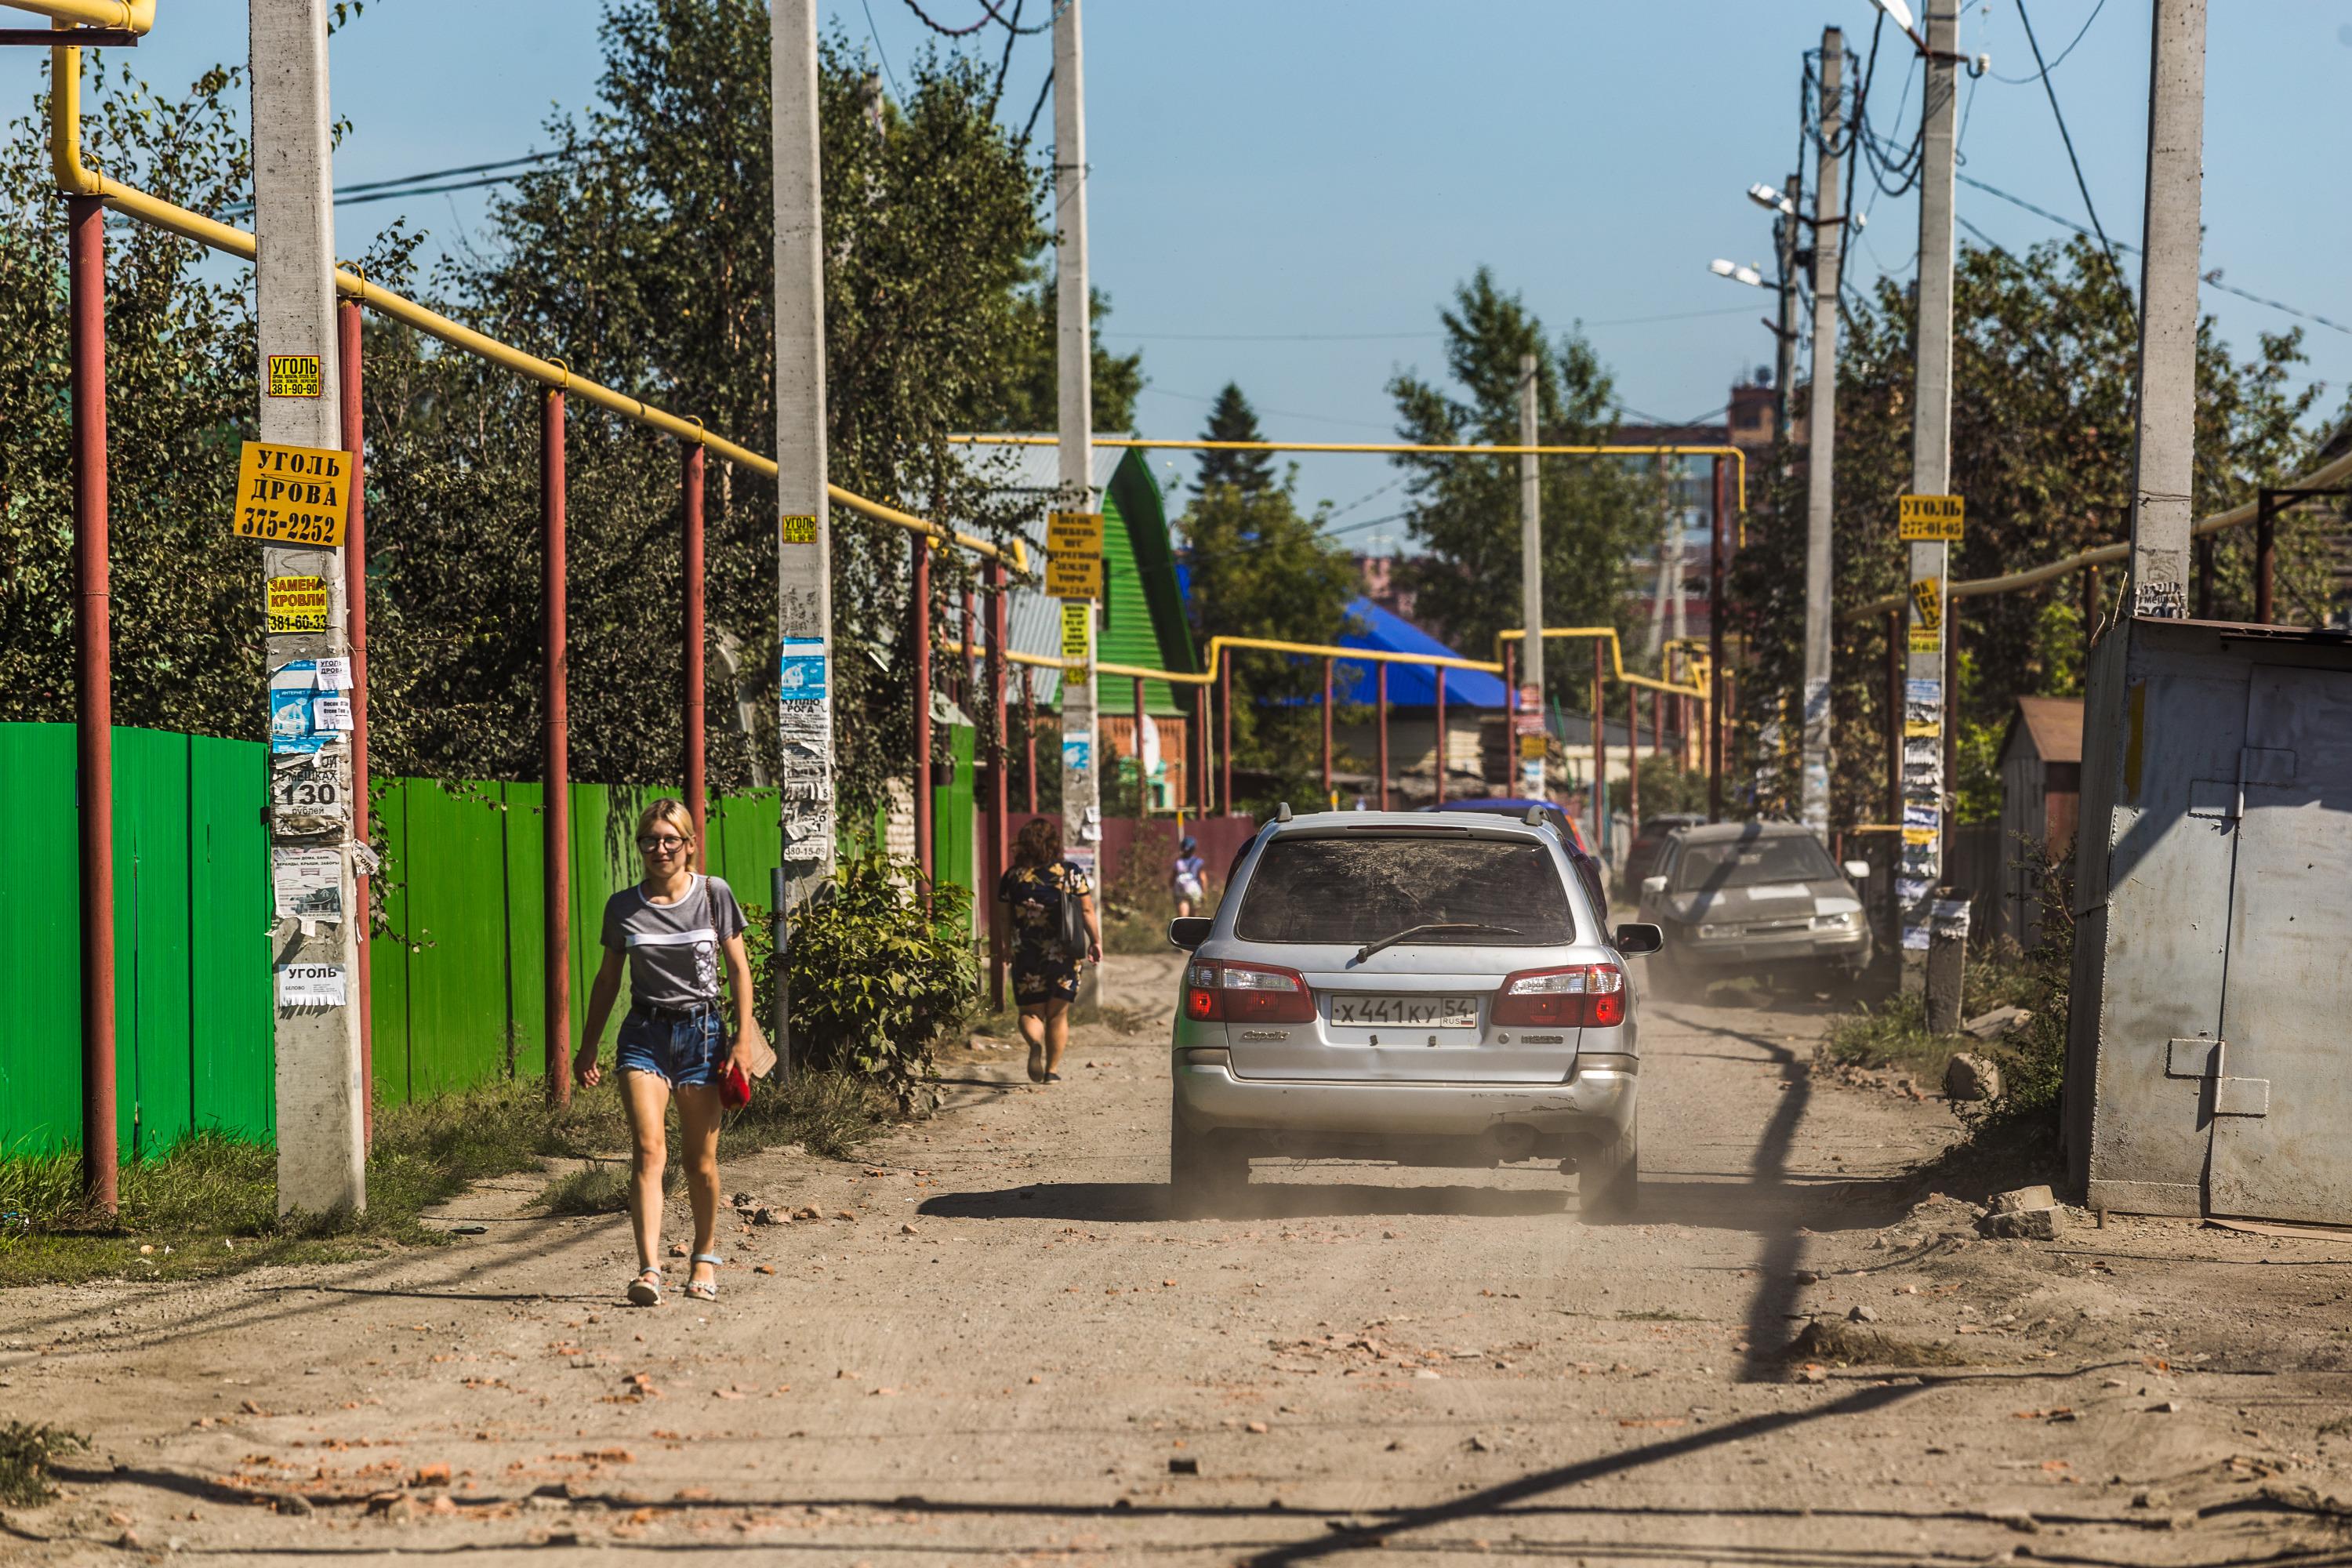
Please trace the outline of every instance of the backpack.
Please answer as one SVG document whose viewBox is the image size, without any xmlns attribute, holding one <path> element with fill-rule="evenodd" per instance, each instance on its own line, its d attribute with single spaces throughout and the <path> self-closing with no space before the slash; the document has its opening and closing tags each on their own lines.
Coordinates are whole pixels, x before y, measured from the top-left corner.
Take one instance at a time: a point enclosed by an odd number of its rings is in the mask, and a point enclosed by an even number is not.
<svg viewBox="0 0 2352 1568">
<path fill-rule="evenodd" d="M 1083 960 L 1089 951 L 1091 941 L 1080 898 L 1065 889 L 1059 891 L 1059 944 L 1065 955 L 1074 961 Z"/>
</svg>

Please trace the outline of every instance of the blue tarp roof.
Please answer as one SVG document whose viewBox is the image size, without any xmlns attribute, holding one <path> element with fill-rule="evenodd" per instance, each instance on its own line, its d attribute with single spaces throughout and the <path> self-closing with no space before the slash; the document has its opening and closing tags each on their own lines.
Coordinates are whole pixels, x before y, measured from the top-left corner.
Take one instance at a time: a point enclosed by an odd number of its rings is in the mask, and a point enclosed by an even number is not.
<svg viewBox="0 0 2352 1568">
<path fill-rule="evenodd" d="M 1463 657 L 1412 624 L 1360 595 L 1348 606 L 1351 626 L 1339 639 L 1342 646 L 1400 653 Z M 1446 672 L 1446 698 L 1449 708 L 1503 710 L 1507 705 L 1507 689 L 1499 677 L 1475 670 L 1450 669 Z M 1425 666 L 1391 664 L 1389 668 L 1389 700 L 1393 707 L 1433 707 L 1436 699 L 1434 668 Z M 1376 695 L 1375 665 L 1335 660 L 1335 694 L 1342 700 L 1370 702 Z"/>
</svg>

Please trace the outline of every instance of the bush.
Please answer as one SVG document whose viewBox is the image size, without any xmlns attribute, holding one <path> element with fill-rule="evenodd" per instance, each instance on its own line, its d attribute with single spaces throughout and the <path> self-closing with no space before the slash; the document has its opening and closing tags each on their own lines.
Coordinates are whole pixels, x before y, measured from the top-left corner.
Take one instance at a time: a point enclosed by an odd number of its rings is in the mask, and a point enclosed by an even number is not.
<svg viewBox="0 0 2352 1568">
<path fill-rule="evenodd" d="M 842 860 L 829 887 L 793 922 L 788 962 L 793 1068 L 842 1069 L 868 1079 L 889 1093 L 903 1111 L 915 1109 L 932 1069 L 936 1040 L 964 1018 L 978 997 L 980 972 L 974 949 L 964 933 L 970 929 L 970 893 L 952 884 L 933 885 L 928 912 L 908 890 L 919 884 L 918 868 L 875 852 Z M 765 910 L 746 909 L 756 992 L 773 1005 L 774 965 Z"/>
</svg>

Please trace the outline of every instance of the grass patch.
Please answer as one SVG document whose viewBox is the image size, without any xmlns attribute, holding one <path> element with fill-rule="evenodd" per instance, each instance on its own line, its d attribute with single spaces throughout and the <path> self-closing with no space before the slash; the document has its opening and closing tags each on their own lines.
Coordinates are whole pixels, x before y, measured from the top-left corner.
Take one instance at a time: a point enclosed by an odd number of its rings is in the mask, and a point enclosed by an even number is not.
<svg viewBox="0 0 2352 1568">
<path fill-rule="evenodd" d="M 625 1166 L 599 1163 L 558 1177 L 549 1184 L 538 1201 L 540 1206 L 553 1215 L 579 1216 L 626 1213 L 629 1200 L 630 1173 Z M 667 1174 L 676 1166 L 665 1167 L 665 1188 L 672 1185 Z"/>
<path fill-rule="evenodd" d="M 47 1479 L 50 1462 L 62 1455 L 89 1448 L 87 1436 L 46 1425 L 34 1425 L 14 1420 L 0 1424 L 0 1503 L 30 1508 L 47 1500 L 56 1494 Z"/>
<path fill-rule="evenodd" d="M 379 1110 L 369 1167 L 368 1206 L 364 1215 L 277 1215 L 275 1151 L 208 1134 L 189 1139 L 161 1158 L 122 1165 L 119 1176 L 120 1213 L 110 1218 L 82 1205 L 78 1153 L 0 1161 L 0 1288 L 124 1277 L 156 1279 L 204 1278 L 261 1265 L 336 1261 L 398 1247 L 443 1244 L 446 1235 L 421 1222 L 422 1213 L 484 1179 L 542 1168 L 547 1158 L 611 1156 L 629 1148 L 625 1114 L 611 1080 L 559 1112 L 547 1107 L 535 1081 L 490 1086 Z M 879 1085 L 845 1073 L 802 1073 L 789 1088 L 760 1083 L 751 1105 L 730 1115 L 720 1135 L 721 1161 L 794 1143 L 821 1157 L 846 1158 L 896 1116 L 895 1101 Z"/>
<path fill-rule="evenodd" d="M 1964 1035 L 1937 1036 L 1927 1026 L 1923 995 L 1896 994 L 1874 1007 L 1864 1002 L 1834 1020 L 1822 1048 L 1831 1064 L 1873 1069 L 1897 1069 L 1913 1073 L 1931 1089 L 1939 1086 L 1951 1056 L 1979 1044 Z"/>
</svg>

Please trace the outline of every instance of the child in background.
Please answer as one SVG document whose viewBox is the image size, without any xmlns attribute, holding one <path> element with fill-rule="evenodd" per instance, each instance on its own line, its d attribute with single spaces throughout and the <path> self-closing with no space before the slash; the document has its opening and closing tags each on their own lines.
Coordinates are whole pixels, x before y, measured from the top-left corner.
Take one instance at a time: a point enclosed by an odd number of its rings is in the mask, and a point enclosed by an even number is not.
<svg viewBox="0 0 2352 1568">
<path fill-rule="evenodd" d="M 1189 835 L 1181 838 L 1171 868 L 1171 889 L 1175 896 L 1177 913 L 1180 917 L 1191 916 L 1196 905 L 1205 902 L 1205 863 L 1198 854 L 1196 839 Z"/>
</svg>

